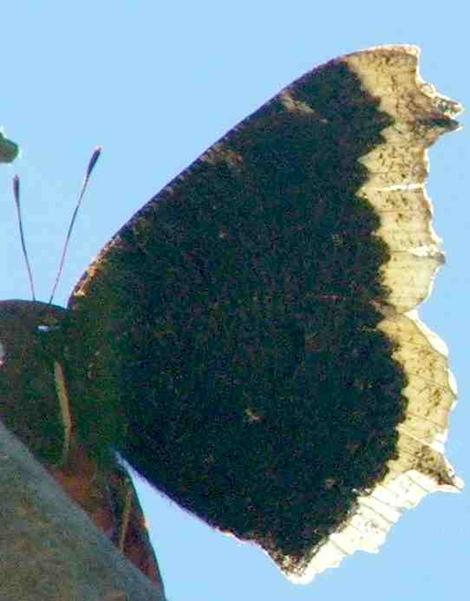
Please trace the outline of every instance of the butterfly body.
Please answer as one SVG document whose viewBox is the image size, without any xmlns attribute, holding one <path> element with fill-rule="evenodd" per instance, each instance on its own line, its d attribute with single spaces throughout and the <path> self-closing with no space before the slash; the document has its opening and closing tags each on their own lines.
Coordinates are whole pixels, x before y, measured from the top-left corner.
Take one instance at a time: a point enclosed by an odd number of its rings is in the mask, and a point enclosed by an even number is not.
<svg viewBox="0 0 470 601">
<path fill-rule="evenodd" d="M 42 462 L 66 492 L 90 517 L 101 531 L 106 534 L 135 565 L 158 586 L 162 587 L 158 566 L 148 536 L 141 508 L 127 470 L 110 450 L 100 453 L 76 436 L 77 422 L 84 419 L 77 398 L 72 404 L 67 391 L 70 380 L 63 380 L 67 346 L 64 342 L 64 319 L 68 312 L 62 307 L 36 301 L 12 300 L 0 302 L 1 365 L 0 372 L 0 417 L 3 423 L 25 443 L 36 458 Z"/>
</svg>

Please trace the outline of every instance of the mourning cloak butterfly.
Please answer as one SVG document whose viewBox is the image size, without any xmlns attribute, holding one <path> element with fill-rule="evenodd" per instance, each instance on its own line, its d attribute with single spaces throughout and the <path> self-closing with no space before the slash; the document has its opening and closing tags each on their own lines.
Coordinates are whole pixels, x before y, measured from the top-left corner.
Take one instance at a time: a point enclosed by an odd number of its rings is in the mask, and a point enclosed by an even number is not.
<svg viewBox="0 0 470 601">
<path fill-rule="evenodd" d="M 117 452 L 156 487 L 213 526 L 260 545 L 290 578 L 304 581 L 358 549 L 375 550 L 403 508 L 415 505 L 429 490 L 457 488 L 458 482 L 443 455 L 443 441 L 455 396 L 442 343 L 422 325 L 414 309 L 426 296 L 443 255 L 431 225 L 431 205 L 424 188 L 427 171 L 426 149 L 443 133 L 457 128 L 453 118 L 461 108 L 421 81 L 417 72 L 418 50 L 408 46 L 389 46 L 352 54 L 318 67 L 289 86 L 223 137 L 148 203 L 109 242 L 76 285 L 66 309 L 40 303 L 1 302 L 0 329 L 5 355 L 0 381 L 2 419 L 46 462 L 60 461 L 64 447 L 64 418 L 58 407 L 53 362 L 62 365 L 78 439 L 99 464 L 107 465 Z M 28 347 L 29 356 L 15 352 L 15 346 Z"/>
</svg>

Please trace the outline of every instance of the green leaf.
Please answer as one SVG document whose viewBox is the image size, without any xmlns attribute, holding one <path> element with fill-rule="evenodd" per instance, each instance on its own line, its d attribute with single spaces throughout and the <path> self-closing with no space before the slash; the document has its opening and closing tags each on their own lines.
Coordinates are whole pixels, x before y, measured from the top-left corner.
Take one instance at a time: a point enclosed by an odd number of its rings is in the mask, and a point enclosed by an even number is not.
<svg viewBox="0 0 470 601">
<path fill-rule="evenodd" d="M 0 163 L 10 163 L 14 161 L 18 154 L 19 150 L 18 145 L 13 142 L 5 137 L 0 130 Z"/>
</svg>

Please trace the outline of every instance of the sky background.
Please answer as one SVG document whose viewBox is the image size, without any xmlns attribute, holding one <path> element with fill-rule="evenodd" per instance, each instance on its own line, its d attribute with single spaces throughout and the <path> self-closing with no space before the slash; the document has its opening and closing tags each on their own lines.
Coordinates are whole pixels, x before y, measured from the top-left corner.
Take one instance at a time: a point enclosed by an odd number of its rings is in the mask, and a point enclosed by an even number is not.
<svg viewBox="0 0 470 601">
<path fill-rule="evenodd" d="M 11 193 L 11 176 L 21 175 L 25 227 L 39 299 L 48 300 L 64 238 L 90 152 L 98 143 L 105 148 L 76 228 L 56 302 L 65 303 L 75 282 L 104 243 L 147 200 L 224 133 L 298 76 L 330 58 L 378 44 L 407 43 L 422 47 L 421 74 L 445 94 L 470 107 L 468 3 L 460 0 L 448 4 L 396 0 L 388 4 L 375 1 L 331 2 L 299 1 L 159 1 L 83 0 L 79 2 L 15 0 L 1 3 L 0 123 L 10 137 L 22 146 L 22 156 L 14 165 L 0 169 L 0 298 L 31 298 L 22 261 Z M 170 601 L 233 601 L 263 599 L 274 601 L 415 600 L 438 601 L 461 597 L 467 589 L 470 560 L 470 500 L 467 491 L 459 495 L 433 494 L 402 518 L 378 555 L 358 553 L 305 587 L 289 583 L 260 550 L 214 531 L 141 481 L 139 488 Z M 469 424 L 470 372 L 468 359 L 470 278 L 469 133 L 465 130 L 444 137 L 430 153 L 431 171 L 428 190 L 435 205 L 435 228 L 446 244 L 447 264 L 438 276 L 432 297 L 420 311 L 428 325 L 443 337 L 450 348 L 451 365 L 459 383 L 460 401 L 452 417 L 447 455 L 461 477 L 470 482 Z"/>
</svg>

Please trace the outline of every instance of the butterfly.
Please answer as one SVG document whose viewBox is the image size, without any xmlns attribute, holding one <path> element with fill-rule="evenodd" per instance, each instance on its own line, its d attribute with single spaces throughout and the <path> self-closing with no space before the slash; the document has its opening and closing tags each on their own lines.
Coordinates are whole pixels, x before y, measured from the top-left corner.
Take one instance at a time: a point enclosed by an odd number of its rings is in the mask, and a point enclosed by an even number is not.
<svg viewBox="0 0 470 601">
<path fill-rule="evenodd" d="M 214 527 L 261 546 L 292 581 L 306 581 L 358 549 L 375 551 L 404 507 L 414 506 L 426 493 L 437 489 L 454 490 L 461 484 L 443 455 L 443 443 L 455 392 L 443 344 L 420 322 L 415 308 L 428 295 L 433 277 L 444 256 L 431 226 L 431 206 L 424 187 L 427 174 L 427 148 L 442 134 L 456 129 L 460 105 L 438 93 L 418 76 L 418 49 L 410 46 L 383 46 L 341 57 L 307 73 L 230 131 L 137 212 L 108 243 L 75 286 L 66 308 L 38 302 L 4 300 L 0 305 L 0 337 L 5 352 L 0 379 L 3 421 L 50 465 L 67 455 L 70 431 L 98 465 L 107 466 L 121 456 L 154 486 Z M 63 385 L 73 417 L 58 408 L 58 379 Z"/>
</svg>

